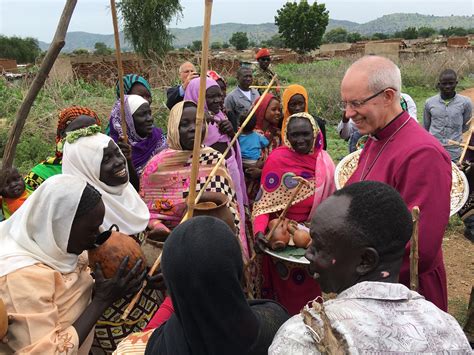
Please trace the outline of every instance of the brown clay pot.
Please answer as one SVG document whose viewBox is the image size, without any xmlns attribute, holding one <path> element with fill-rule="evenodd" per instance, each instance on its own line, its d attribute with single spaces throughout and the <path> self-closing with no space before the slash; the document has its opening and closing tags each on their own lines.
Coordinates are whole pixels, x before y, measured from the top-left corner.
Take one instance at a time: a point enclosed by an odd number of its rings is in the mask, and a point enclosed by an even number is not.
<svg viewBox="0 0 474 355">
<path fill-rule="evenodd" d="M 217 192 L 204 192 L 202 196 L 199 201 L 199 203 L 195 205 L 194 212 L 193 216 L 210 216 L 218 218 L 225 222 L 231 229 L 236 234 L 236 228 L 234 222 L 234 217 L 227 205 L 229 200 L 227 196 L 221 193 Z"/>
<path fill-rule="evenodd" d="M 281 250 L 285 248 L 288 244 L 290 239 L 290 234 L 288 231 L 288 220 L 284 219 L 280 224 L 274 231 L 270 237 L 269 245 L 272 250 Z M 278 218 L 269 222 L 269 230 L 273 229 L 274 224 L 278 223 Z"/>
</svg>

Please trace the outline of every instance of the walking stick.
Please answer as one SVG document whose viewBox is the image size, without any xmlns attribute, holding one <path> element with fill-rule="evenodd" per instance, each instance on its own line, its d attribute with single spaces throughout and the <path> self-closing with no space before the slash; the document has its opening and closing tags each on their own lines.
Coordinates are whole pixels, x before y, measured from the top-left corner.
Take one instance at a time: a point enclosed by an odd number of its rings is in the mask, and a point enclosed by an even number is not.
<svg viewBox="0 0 474 355">
<path fill-rule="evenodd" d="M 473 132 L 473 128 L 471 128 L 469 132 L 469 134 L 467 138 L 466 144 L 463 149 L 462 153 L 458 162 L 458 164 L 461 164 L 463 161 L 467 151 L 469 147 L 469 145 Z"/>
<path fill-rule="evenodd" d="M 419 245 L 418 241 L 419 229 L 419 220 L 420 210 L 418 206 L 414 206 L 412 210 L 413 229 L 411 238 L 410 253 L 410 289 L 418 292 L 419 284 L 418 264 L 419 258 Z"/>
<path fill-rule="evenodd" d="M 202 46 L 202 55 L 200 81 L 199 96 L 197 110 L 195 137 L 193 149 L 193 155 L 191 171 L 189 195 L 188 198 L 188 218 L 192 217 L 194 211 L 196 190 L 195 187 L 199 166 L 201 139 L 201 135 L 204 116 L 204 109 L 208 60 L 209 45 L 210 25 L 213 0 L 205 0 L 205 9 L 204 24 Z M 145 280 L 140 290 L 134 297 L 124 312 L 121 317 L 122 320 L 126 319 L 133 308 L 140 298 L 143 291 L 148 283 Z M 154 263 L 148 274 L 151 277 L 161 263 L 161 253 Z M 181 223 L 185 220 L 184 218 Z"/>
<path fill-rule="evenodd" d="M 196 126 L 193 150 L 189 193 L 188 200 L 188 209 L 186 214 L 187 218 L 191 218 L 193 215 L 194 209 L 196 202 L 196 190 L 195 185 L 196 185 L 199 166 L 201 143 L 201 138 L 204 115 L 205 94 L 208 62 L 209 42 L 211 16 L 213 0 L 205 0 L 205 10 L 203 34 L 202 40 L 200 84 L 196 120 Z"/>
<path fill-rule="evenodd" d="M 117 64 L 118 74 L 119 91 L 120 97 L 120 111 L 122 132 L 122 136 L 125 142 L 128 140 L 127 135 L 127 128 L 125 119 L 124 96 L 124 89 L 123 76 L 124 76 L 122 63 L 120 42 L 118 24 L 116 11 L 115 0 L 110 0 L 112 18 L 114 30 L 115 48 Z"/>
</svg>

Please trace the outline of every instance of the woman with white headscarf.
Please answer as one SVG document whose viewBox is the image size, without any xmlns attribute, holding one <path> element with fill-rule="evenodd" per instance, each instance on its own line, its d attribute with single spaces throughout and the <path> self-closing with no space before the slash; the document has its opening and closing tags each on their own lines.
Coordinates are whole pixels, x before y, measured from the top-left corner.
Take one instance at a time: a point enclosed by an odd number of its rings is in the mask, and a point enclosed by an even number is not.
<svg viewBox="0 0 474 355">
<path fill-rule="evenodd" d="M 13 319 L 7 335 L 8 342 L 0 342 L 0 353 L 71 354 L 88 354 L 93 338 L 92 331 L 98 318 L 114 300 L 136 290 L 141 284 L 139 273 L 140 263 L 136 265 L 127 275 L 121 268 L 113 279 L 104 280 L 100 267 L 96 270 L 95 283 L 90 274 L 86 259 L 80 256 L 83 251 L 94 247 L 104 215 L 104 205 L 99 192 L 80 178 L 68 175 L 57 175 L 44 182 L 16 212 L 11 218 L 0 224 L 0 298 L 4 301 L 7 312 Z"/>
<path fill-rule="evenodd" d="M 131 155 L 133 165 L 139 176 L 148 161 L 156 154 L 167 147 L 165 138 L 161 129 L 154 126 L 153 119 L 149 102 L 139 95 L 125 95 L 125 103 L 124 108 L 127 131 L 127 138 L 132 150 Z M 120 108 L 120 100 L 117 100 L 111 113 L 110 120 L 110 135 L 117 144 L 124 135 L 122 130 Z"/>
<path fill-rule="evenodd" d="M 138 240 L 142 240 L 149 221 L 149 210 L 129 181 L 129 175 L 126 160 L 116 143 L 109 137 L 98 132 L 94 126 L 69 133 L 63 151 L 63 172 L 82 178 L 97 189 L 101 193 L 105 208 L 103 227 L 108 230 L 112 225 L 116 225 L 121 232 L 134 237 Z M 140 299 L 128 318 L 126 322 L 119 319 L 123 312 L 131 301 L 131 297 L 117 300 L 103 315 L 99 320 L 96 327 L 96 341 L 93 348 L 99 347 L 106 352 L 112 352 L 120 340 L 132 332 L 140 331 L 154 314 L 164 296 L 157 290 L 147 289 L 142 294 Z"/>
</svg>

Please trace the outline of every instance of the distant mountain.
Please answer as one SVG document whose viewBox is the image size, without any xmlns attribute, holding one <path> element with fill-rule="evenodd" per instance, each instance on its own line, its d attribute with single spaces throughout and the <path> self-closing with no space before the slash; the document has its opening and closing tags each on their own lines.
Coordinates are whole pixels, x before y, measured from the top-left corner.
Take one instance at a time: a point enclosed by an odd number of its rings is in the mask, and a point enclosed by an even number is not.
<svg viewBox="0 0 474 355">
<path fill-rule="evenodd" d="M 397 13 L 395 14 L 385 15 L 372 21 L 362 24 L 349 21 L 330 19 L 326 31 L 339 27 L 345 28 L 348 32 L 358 32 L 365 35 L 373 34 L 378 32 L 389 34 L 411 27 L 420 27 L 425 26 L 432 27 L 436 29 L 447 28 L 452 26 L 459 27 L 470 28 L 474 27 L 474 16 L 437 16 L 416 14 L 407 14 Z M 258 43 L 263 40 L 268 39 L 278 32 L 277 26 L 272 23 L 250 24 L 226 23 L 211 26 L 211 42 L 227 42 L 234 32 L 247 32 L 249 39 Z M 66 38 L 66 44 L 63 50 L 65 52 L 70 52 L 76 49 L 81 49 L 93 50 L 95 42 L 102 42 L 114 49 L 114 35 L 108 35 L 95 34 L 84 32 L 68 32 Z M 202 26 L 183 29 L 173 28 L 169 29 L 175 37 L 173 44 L 176 47 L 183 47 L 189 45 L 194 41 L 201 40 L 202 34 Z M 121 35 L 122 50 L 131 50 L 132 46 L 124 40 L 122 32 Z M 48 48 L 49 44 L 40 41 L 40 47 L 43 51 Z"/>
</svg>

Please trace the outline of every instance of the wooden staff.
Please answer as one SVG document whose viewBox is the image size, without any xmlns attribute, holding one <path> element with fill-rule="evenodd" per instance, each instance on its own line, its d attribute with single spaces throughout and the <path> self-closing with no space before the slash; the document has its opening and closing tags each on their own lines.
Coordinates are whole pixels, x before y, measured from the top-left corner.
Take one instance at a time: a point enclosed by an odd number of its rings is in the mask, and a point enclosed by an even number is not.
<svg viewBox="0 0 474 355">
<path fill-rule="evenodd" d="M 410 289 L 418 292 L 419 282 L 418 272 L 419 250 L 419 244 L 418 240 L 419 230 L 419 222 L 420 210 L 418 206 L 414 206 L 412 210 L 413 229 L 411 238 L 410 253 Z"/>
<path fill-rule="evenodd" d="M 16 114 L 15 120 L 9 134 L 5 147 L 2 163 L 2 169 L 10 168 L 12 164 L 18 142 L 25 123 L 35 99 L 42 88 L 61 50 L 65 44 L 65 38 L 67 31 L 77 0 L 67 0 L 62 13 L 52 42 L 31 85 Z M 0 189 L 4 182 L 0 181 Z M 2 180 L 3 174 L 0 174 L 0 180 Z"/>
<path fill-rule="evenodd" d="M 463 149 L 462 153 L 458 162 L 458 164 L 461 164 L 463 161 L 469 146 L 470 141 L 473 133 L 473 129 L 471 128 L 469 132 L 469 134 L 466 141 L 465 147 Z"/>
<path fill-rule="evenodd" d="M 280 86 L 276 85 L 278 86 L 271 86 L 270 89 L 275 89 L 286 88 L 289 86 Z M 266 86 L 250 86 L 250 88 L 259 89 L 264 89 L 268 87 Z"/>
<path fill-rule="evenodd" d="M 195 136 L 193 150 L 193 154 L 191 172 L 189 194 L 187 202 L 188 208 L 186 215 L 189 219 L 193 216 L 194 208 L 197 202 L 195 197 L 196 195 L 196 190 L 195 186 L 197 181 L 197 177 L 199 169 L 199 165 L 201 145 L 202 128 L 203 124 L 207 73 L 209 50 L 210 25 L 213 0 L 205 0 L 205 10 L 203 34 L 202 40 L 200 84 L 196 120 Z"/>
<path fill-rule="evenodd" d="M 204 109 L 207 73 L 208 61 L 209 44 L 210 26 L 213 0 L 205 0 L 205 9 L 204 24 L 202 46 L 202 55 L 201 66 L 200 85 L 196 119 L 196 127 L 194 144 L 193 149 L 193 155 L 190 180 L 191 182 L 189 191 L 187 216 L 192 217 L 195 204 L 196 189 L 192 188 L 197 180 L 197 175 L 199 168 L 199 164 L 201 140 L 201 135 L 204 116 Z M 145 279 L 139 292 L 134 297 L 122 315 L 120 319 L 125 320 L 140 298 L 142 293 L 146 286 L 147 283 Z M 161 253 L 154 263 L 148 274 L 151 277 L 161 263 Z M 181 223 L 186 220 L 184 218 Z"/>
<path fill-rule="evenodd" d="M 195 203 L 198 203 L 208 185 L 225 159 L 225 158 L 236 141 L 241 134 L 243 130 L 248 123 L 259 106 L 263 100 L 263 98 L 268 92 L 273 83 L 276 78 L 276 74 L 266 88 L 264 92 L 260 97 L 257 102 L 244 121 L 238 131 L 233 138 L 219 160 L 218 161 L 215 166 L 212 170 L 200 191 L 195 200 Z M 184 221 L 191 217 L 187 214 L 186 214 L 182 221 Z"/>
<path fill-rule="evenodd" d="M 122 63 L 120 42 L 118 24 L 116 11 L 115 0 L 110 0 L 111 11 L 114 30 L 115 47 L 116 57 L 117 63 L 119 88 L 120 100 L 120 110 L 122 133 L 122 137 L 126 143 L 128 139 L 127 134 L 127 127 L 125 118 L 124 95 L 124 89 L 123 76 L 124 76 Z"/>
<path fill-rule="evenodd" d="M 289 201 L 280 215 L 277 222 L 271 229 L 264 238 L 268 241 L 269 241 L 274 232 L 278 227 L 284 219 L 288 210 L 291 206 L 296 197 L 303 186 L 309 184 L 309 182 L 303 178 L 301 177 L 293 177 L 293 179 L 298 181 L 298 184 L 292 194 Z"/>
<path fill-rule="evenodd" d="M 147 284 L 147 282 L 145 279 L 142 286 L 138 292 L 134 297 L 123 313 L 120 319 L 123 320 L 127 319 L 128 316 L 131 311 L 139 300 Z M 150 270 L 148 273 L 148 276 L 152 276 L 158 268 L 161 262 L 162 252 L 155 261 Z"/>
<path fill-rule="evenodd" d="M 474 146 L 471 146 L 467 144 L 459 143 L 459 142 L 448 139 L 448 144 L 444 145 L 446 146 L 453 145 L 459 146 L 465 148 L 467 147 L 468 150 L 474 150 Z"/>
</svg>

